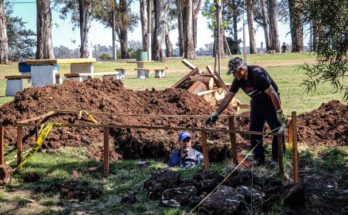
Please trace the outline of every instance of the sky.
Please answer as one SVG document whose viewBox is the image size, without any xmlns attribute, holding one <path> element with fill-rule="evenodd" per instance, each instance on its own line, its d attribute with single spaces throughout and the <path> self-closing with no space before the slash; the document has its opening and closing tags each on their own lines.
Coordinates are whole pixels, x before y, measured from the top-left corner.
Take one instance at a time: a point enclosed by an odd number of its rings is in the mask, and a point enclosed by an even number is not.
<svg viewBox="0 0 348 215">
<path fill-rule="evenodd" d="M 73 26 L 68 16 L 65 20 L 59 18 L 58 10 L 52 8 L 52 36 L 53 46 L 66 46 L 70 48 L 78 48 L 80 43 L 79 29 L 72 30 Z M 36 6 L 35 1 L 16 0 L 12 0 L 9 2 L 32 2 L 23 4 L 15 3 L 13 5 L 13 15 L 21 17 L 26 24 L 26 27 L 31 29 L 36 33 Z M 97 21 L 93 20 L 91 24 L 91 41 L 92 45 L 101 44 L 99 45 L 111 46 L 112 39 L 111 36 L 111 28 L 107 28 L 102 24 Z M 202 47 L 203 49 L 205 44 L 213 43 L 212 31 L 208 29 L 208 21 L 200 13 L 198 20 L 198 37 L 197 44 L 198 48 Z M 290 31 L 289 24 L 284 24 L 278 21 L 279 35 L 279 40 L 281 44 L 284 42 L 291 45 L 291 38 L 288 32 Z M 141 33 L 140 22 L 133 32 L 129 32 L 128 40 L 141 41 Z M 261 47 L 261 41 L 264 45 L 264 33 L 261 27 L 257 27 L 256 32 L 256 38 L 257 48 Z M 173 44 L 177 44 L 178 33 L 176 28 L 169 34 Z M 139 13 L 139 1 L 135 1 L 131 8 L 133 12 Z M 238 28 L 242 29 L 242 22 L 238 23 Z M 242 32 L 241 30 L 238 37 L 242 40 Z M 305 34 L 305 46 L 307 43 L 308 39 Z M 246 39 L 248 36 L 248 31 L 246 28 Z M 247 38 L 246 44 L 249 45 L 249 41 Z"/>
</svg>

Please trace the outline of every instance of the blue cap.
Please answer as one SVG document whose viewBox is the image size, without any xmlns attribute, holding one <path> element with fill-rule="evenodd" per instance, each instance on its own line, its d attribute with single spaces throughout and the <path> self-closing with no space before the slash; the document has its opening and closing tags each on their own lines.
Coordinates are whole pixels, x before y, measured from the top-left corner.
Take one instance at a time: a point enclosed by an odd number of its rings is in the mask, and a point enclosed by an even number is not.
<svg viewBox="0 0 348 215">
<path fill-rule="evenodd" d="M 186 132 L 180 132 L 178 136 L 178 140 L 180 141 L 184 141 L 185 139 L 190 138 L 191 140 L 192 137 L 190 133 Z"/>
</svg>

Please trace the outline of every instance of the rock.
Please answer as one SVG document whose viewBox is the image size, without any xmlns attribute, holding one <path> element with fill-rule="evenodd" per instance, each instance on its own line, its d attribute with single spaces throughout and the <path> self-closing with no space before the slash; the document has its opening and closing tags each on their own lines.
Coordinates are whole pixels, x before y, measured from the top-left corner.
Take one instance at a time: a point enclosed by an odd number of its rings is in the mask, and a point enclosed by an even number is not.
<svg viewBox="0 0 348 215">
<path fill-rule="evenodd" d="M 186 186 L 184 187 L 172 188 L 164 190 L 162 194 L 162 200 L 167 200 L 174 199 L 182 205 L 188 205 L 189 203 L 190 198 L 197 195 L 198 193 L 198 191 L 196 187 L 194 186 Z"/>
<path fill-rule="evenodd" d="M 201 205 L 198 210 L 199 213 L 212 214 L 239 214 L 240 208 L 241 210 L 242 203 L 245 199 L 245 197 L 237 192 L 234 188 L 228 186 L 222 185 L 205 201 Z"/>
<path fill-rule="evenodd" d="M 257 203 L 261 203 L 266 195 L 261 191 L 253 187 L 250 187 L 242 185 L 236 188 L 237 192 L 245 196 L 245 198 L 248 203 L 252 202 L 253 204 Z"/>
<path fill-rule="evenodd" d="M 0 166 L 0 186 L 7 185 L 11 183 L 13 171 L 11 167 L 9 165 L 5 164 L 1 165 Z"/>
<path fill-rule="evenodd" d="M 175 199 L 172 199 L 168 200 L 162 200 L 161 203 L 162 205 L 175 208 L 180 208 L 181 206 L 179 202 L 178 203 Z"/>
<path fill-rule="evenodd" d="M 181 182 L 181 175 L 169 169 L 164 169 L 166 170 L 159 170 L 154 172 L 153 176 L 144 183 L 144 187 L 148 192 L 150 199 L 156 199 L 160 198 L 162 193 L 165 189 L 172 188 L 178 186 Z"/>
</svg>

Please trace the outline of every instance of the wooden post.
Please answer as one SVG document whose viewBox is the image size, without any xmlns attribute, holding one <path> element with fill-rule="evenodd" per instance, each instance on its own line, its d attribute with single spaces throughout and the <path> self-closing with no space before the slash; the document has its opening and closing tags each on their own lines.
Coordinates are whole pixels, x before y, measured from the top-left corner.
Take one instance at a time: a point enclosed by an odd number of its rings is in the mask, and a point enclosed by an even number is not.
<svg viewBox="0 0 348 215">
<path fill-rule="evenodd" d="M 299 182 L 298 165 L 298 157 L 297 140 L 297 118 L 296 113 L 294 110 L 292 113 L 292 125 L 291 123 L 292 131 L 292 138 L 293 144 L 292 146 L 293 152 L 292 151 L 293 156 L 293 168 L 294 178 L 294 182 L 297 183 Z"/>
<path fill-rule="evenodd" d="M 289 122 L 288 138 L 288 142 L 291 146 L 293 143 L 293 121 L 291 118 Z"/>
<path fill-rule="evenodd" d="M 22 161 L 22 138 L 23 130 L 22 126 L 18 126 L 17 129 L 17 165 L 19 165 Z"/>
<path fill-rule="evenodd" d="M 35 141 L 37 141 L 38 137 L 39 128 L 37 125 L 35 128 Z"/>
<path fill-rule="evenodd" d="M 235 123 L 234 116 L 229 116 L 228 119 L 228 123 L 230 134 L 229 132 L 230 137 L 231 147 L 233 163 L 237 165 L 238 163 L 237 154 L 236 137 L 236 133 L 231 133 L 235 128 Z"/>
<path fill-rule="evenodd" d="M 104 127 L 104 151 L 103 155 L 104 167 L 104 173 L 108 174 L 109 172 L 109 127 Z"/>
<path fill-rule="evenodd" d="M 278 134 L 277 137 L 278 151 L 278 155 L 279 169 L 281 178 L 284 179 L 284 172 L 283 155 L 283 136 L 282 134 Z"/>
<path fill-rule="evenodd" d="M 5 163 L 4 156 L 4 152 L 5 148 L 4 147 L 5 143 L 4 136 L 4 126 L 0 126 L 0 165 L 4 164 Z"/>
<path fill-rule="evenodd" d="M 207 146 L 207 139 L 206 132 L 203 128 L 201 131 L 202 150 L 203 152 L 204 163 L 204 167 L 205 171 L 208 171 L 209 165 L 209 158 Z"/>
</svg>

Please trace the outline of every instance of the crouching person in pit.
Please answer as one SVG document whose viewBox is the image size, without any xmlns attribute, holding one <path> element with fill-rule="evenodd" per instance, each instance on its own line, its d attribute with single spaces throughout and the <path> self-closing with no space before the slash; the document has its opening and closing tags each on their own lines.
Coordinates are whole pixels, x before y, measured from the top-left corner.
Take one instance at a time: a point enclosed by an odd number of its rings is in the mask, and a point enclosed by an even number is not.
<svg viewBox="0 0 348 215">
<path fill-rule="evenodd" d="M 203 154 L 200 152 L 192 148 L 192 137 L 190 133 L 186 132 L 180 132 L 178 136 L 178 140 L 177 141 L 178 145 L 180 148 L 173 151 L 170 155 L 169 164 L 168 162 L 169 167 L 191 168 L 203 163 Z"/>
</svg>

